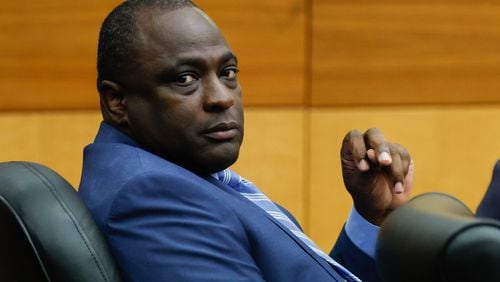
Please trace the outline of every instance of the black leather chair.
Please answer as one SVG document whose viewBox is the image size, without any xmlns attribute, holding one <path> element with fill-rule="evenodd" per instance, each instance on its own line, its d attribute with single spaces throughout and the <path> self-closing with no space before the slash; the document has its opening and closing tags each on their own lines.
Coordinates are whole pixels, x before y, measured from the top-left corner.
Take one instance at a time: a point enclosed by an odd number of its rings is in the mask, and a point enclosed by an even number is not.
<svg viewBox="0 0 500 282">
<path fill-rule="evenodd" d="M 108 249 L 106 242 L 99 231 L 87 209 L 82 203 L 76 191 L 61 177 L 56 173 L 43 165 L 27 162 L 8 162 L 0 164 L 0 281 L 42 281 L 65 282 L 98 282 L 102 281 L 113 282 L 121 281 L 118 270 Z"/>
<path fill-rule="evenodd" d="M 449 195 L 437 193 L 428 193 L 417 196 L 391 214 L 382 225 L 377 242 L 376 253 L 377 264 L 381 278 L 387 282 L 463 282 L 485 282 L 500 281 L 500 222 L 495 220 L 479 219 L 459 200 Z"/>
</svg>

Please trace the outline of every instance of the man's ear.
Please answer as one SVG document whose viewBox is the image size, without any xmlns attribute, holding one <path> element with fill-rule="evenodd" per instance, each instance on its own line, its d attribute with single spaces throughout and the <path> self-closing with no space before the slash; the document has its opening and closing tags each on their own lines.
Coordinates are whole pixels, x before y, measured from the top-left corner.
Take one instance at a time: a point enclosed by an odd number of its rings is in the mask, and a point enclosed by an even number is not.
<svg viewBox="0 0 500 282">
<path fill-rule="evenodd" d="M 101 110 L 105 121 L 113 123 L 113 124 L 126 127 L 128 123 L 128 119 L 127 106 L 125 94 L 121 86 L 113 81 L 103 80 L 99 83 L 98 88 L 100 95 Z"/>
</svg>

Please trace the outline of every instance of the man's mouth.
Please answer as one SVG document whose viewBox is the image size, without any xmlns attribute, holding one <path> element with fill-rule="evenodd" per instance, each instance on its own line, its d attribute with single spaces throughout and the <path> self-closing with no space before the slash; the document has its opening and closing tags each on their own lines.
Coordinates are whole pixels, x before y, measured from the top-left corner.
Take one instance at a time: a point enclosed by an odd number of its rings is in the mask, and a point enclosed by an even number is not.
<svg viewBox="0 0 500 282">
<path fill-rule="evenodd" d="M 234 138 L 238 135 L 238 125 L 234 122 L 221 122 L 223 123 L 219 123 L 205 131 L 204 135 L 210 139 L 212 139 L 216 141 L 226 141 L 230 140 Z"/>
</svg>

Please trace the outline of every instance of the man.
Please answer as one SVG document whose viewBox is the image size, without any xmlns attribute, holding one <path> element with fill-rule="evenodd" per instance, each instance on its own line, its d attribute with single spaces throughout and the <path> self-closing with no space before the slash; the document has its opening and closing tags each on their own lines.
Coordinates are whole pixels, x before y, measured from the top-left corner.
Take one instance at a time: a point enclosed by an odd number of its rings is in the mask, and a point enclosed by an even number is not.
<svg viewBox="0 0 500 282">
<path fill-rule="evenodd" d="M 316 247 L 301 231 L 292 215 L 270 201 L 251 183 L 241 178 L 227 168 L 237 160 L 243 136 L 243 114 L 237 60 L 217 27 L 206 14 L 189 1 L 130 0 L 117 7 L 105 20 L 101 29 L 98 54 L 98 87 L 104 121 L 93 144 L 87 146 L 84 152 L 84 166 L 79 192 L 108 241 L 126 280 L 135 281 L 360 281 L 345 268 L 350 269 L 367 282 L 378 280 L 371 256 L 376 228 L 369 223 L 379 224 L 389 212 L 406 201 L 412 185 L 412 166 L 406 149 L 386 141 L 380 131 L 372 129 L 363 134 L 355 130 L 347 134 L 341 151 L 345 184 L 352 196 L 356 207 L 338 241 L 333 254 L 338 261 L 333 260 Z M 371 229 L 371 235 L 363 234 L 358 227 Z"/>
</svg>

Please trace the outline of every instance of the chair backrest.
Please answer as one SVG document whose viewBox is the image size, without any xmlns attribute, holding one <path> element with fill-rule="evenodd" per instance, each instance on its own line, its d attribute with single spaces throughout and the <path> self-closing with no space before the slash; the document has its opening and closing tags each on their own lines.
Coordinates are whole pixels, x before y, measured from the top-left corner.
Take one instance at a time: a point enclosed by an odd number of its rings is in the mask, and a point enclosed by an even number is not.
<svg viewBox="0 0 500 282">
<path fill-rule="evenodd" d="M 43 165 L 27 162 L 8 162 L 0 164 L 0 281 L 41 281 L 64 282 L 114 282 L 121 281 L 119 273 L 105 241 L 90 214 L 71 185 L 55 172 Z"/>
<path fill-rule="evenodd" d="M 500 222 L 495 220 L 479 219 L 459 200 L 447 194 L 435 193 L 427 193 L 415 197 L 405 205 L 392 212 L 381 226 L 376 249 L 376 258 L 381 278 L 386 282 L 397 282 L 401 281 L 410 282 L 422 281 L 431 282 L 457 282 L 468 281 L 481 282 L 500 281 Z"/>
</svg>

